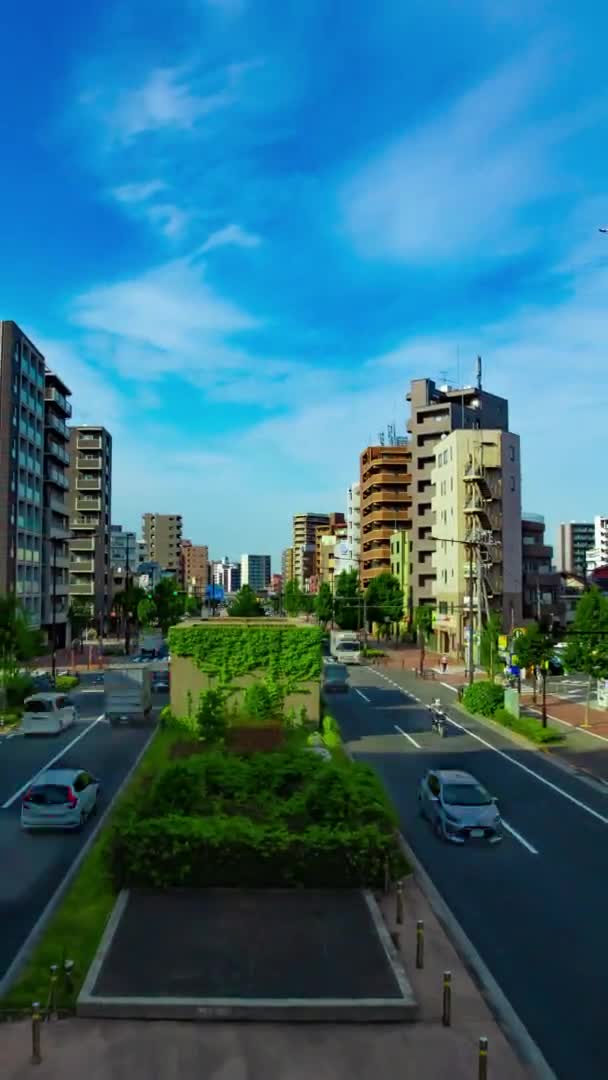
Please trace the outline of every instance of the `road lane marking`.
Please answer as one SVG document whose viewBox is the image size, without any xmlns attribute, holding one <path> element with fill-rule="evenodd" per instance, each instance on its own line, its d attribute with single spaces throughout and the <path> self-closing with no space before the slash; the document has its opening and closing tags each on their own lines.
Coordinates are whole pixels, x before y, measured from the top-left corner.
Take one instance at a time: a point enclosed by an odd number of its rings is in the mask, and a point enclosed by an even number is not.
<svg viewBox="0 0 608 1080">
<path fill-rule="evenodd" d="M 103 687 L 96 687 L 94 688 L 89 688 L 83 689 L 79 691 L 81 694 L 104 693 Z"/>
<path fill-rule="evenodd" d="M 502 822 L 503 827 L 531 853 L 535 855 L 539 854 L 538 850 L 533 847 L 525 838 L 503 819 Z"/>
<path fill-rule="evenodd" d="M 408 733 L 401 729 L 398 725 L 394 725 L 396 731 L 406 738 L 408 740 L 418 749 L 422 749 L 421 745 Z"/>
<path fill-rule="evenodd" d="M 365 701 L 369 704 L 370 703 L 371 703 L 369 698 L 361 691 L 358 688 L 354 687 L 353 688 L 358 695 Z"/>
<path fill-rule="evenodd" d="M 98 724 L 105 719 L 105 714 L 101 714 L 86 728 L 79 734 L 57 754 L 39 770 L 36 774 L 2 805 L 2 809 L 7 809 L 11 807 L 15 801 L 21 797 L 38 778 L 41 774 L 51 767 L 58 761 L 75 745 L 83 738 Z"/>
<path fill-rule="evenodd" d="M 452 691 L 453 692 L 457 693 L 457 687 L 455 687 L 450 684 L 448 684 L 444 682 L 440 682 L 440 685 L 447 689 Z"/>
</svg>

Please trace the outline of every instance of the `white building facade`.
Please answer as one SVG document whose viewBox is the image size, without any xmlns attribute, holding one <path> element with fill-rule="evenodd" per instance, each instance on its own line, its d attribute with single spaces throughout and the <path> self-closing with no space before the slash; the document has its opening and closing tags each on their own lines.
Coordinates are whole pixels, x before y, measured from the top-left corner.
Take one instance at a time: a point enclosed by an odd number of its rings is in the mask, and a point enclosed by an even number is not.
<svg viewBox="0 0 608 1080">
<path fill-rule="evenodd" d="M 361 552 L 361 487 L 360 482 L 356 481 L 348 488 L 347 497 L 346 523 L 347 527 L 346 550 L 341 552 L 341 569 L 359 571 Z"/>
</svg>

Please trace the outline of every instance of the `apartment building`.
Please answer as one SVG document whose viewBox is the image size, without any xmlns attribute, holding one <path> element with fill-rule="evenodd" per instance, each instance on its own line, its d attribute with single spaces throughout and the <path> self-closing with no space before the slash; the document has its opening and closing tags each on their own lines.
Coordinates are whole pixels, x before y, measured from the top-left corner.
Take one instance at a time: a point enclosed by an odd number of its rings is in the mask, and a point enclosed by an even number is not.
<svg viewBox="0 0 608 1080">
<path fill-rule="evenodd" d="M 135 532 L 124 530 L 122 525 L 112 524 L 110 531 L 110 565 L 115 568 L 124 568 L 132 574 L 139 563 L 138 541 Z"/>
<path fill-rule="evenodd" d="M 520 624 L 522 611 L 521 490 L 520 443 L 517 435 L 499 430 L 456 429 L 439 440 L 435 447 L 435 467 L 431 470 L 433 533 L 436 543 L 432 558 L 435 625 L 439 651 L 464 657 L 472 626 L 475 640 L 480 627 L 493 612 L 499 614 L 505 633 Z"/>
<path fill-rule="evenodd" d="M 572 521 L 565 523 L 561 523 L 558 528 L 556 559 L 557 570 L 565 574 L 571 574 L 585 578 L 586 568 L 587 552 L 595 546 L 595 522 L 576 522 Z"/>
<path fill-rule="evenodd" d="M 145 513 L 142 517 L 142 536 L 144 548 L 144 562 L 158 562 L 162 568 L 179 577 L 181 570 L 182 527 L 182 516 L 178 514 L 169 515 L 156 513 Z"/>
<path fill-rule="evenodd" d="M 233 594 L 239 591 L 241 584 L 241 563 L 232 561 L 226 555 L 223 560 L 214 560 L 211 564 L 210 575 L 212 584 L 220 586 L 226 594 Z"/>
<path fill-rule="evenodd" d="M 42 621 L 42 573 L 44 528 L 43 511 L 43 466 L 45 367 L 44 357 L 13 321 L 1 321 L 0 329 L 0 594 L 15 593 L 32 626 L 39 627 Z"/>
<path fill-rule="evenodd" d="M 330 514 L 308 513 L 293 516 L 293 577 L 301 588 L 307 591 L 310 578 L 315 576 L 316 538 L 316 530 L 318 526 L 325 526 L 329 524 Z"/>
<path fill-rule="evenodd" d="M 374 577 L 391 570 L 391 536 L 396 529 L 408 530 L 411 526 L 412 493 L 411 488 L 411 466 L 412 452 L 407 444 L 369 446 L 360 455 L 361 550 L 360 576 L 362 587 L 366 588 Z"/>
<path fill-rule="evenodd" d="M 412 454 L 411 470 L 412 478 L 412 567 L 411 580 L 413 609 L 422 604 L 433 604 L 435 573 L 433 565 L 434 542 L 432 538 L 435 521 L 432 507 L 433 489 L 431 475 L 435 465 L 435 449 L 442 436 L 458 429 L 508 430 L 508 403 L 505 399 L 488 393 L 481 388 L 481 377 L 479 373 L 478 386 L 468 386 L 457 389 L 446 385 L 438 388 L 432 379 L 418 379 L 411 382 L 407 399 L 410 404 L 410 414 L 407 429 L 411 437 L 410 443 Z"/>
<path fill-rule="evenodd" d="M 243 554 L 241 557 L 241 577 L 240 588 L 247 584 L 255 592 L 263 592 L 269 588 L 271 577 L 271 559 L 270 555 Z"/>
<path fill-rule="evenodd" d="M 70 534 L 68 493 L 69 487 L 69 430 L 66 422 L 71 416 L 70 390 L 57 374 L 46 368 L 45 375 L 44 408 L 44 471 L 43 494 L 44 509 L 42 559 L 42 625 L 49 639 L 57 648 L 66 647 L 70 638 L 68 617 L 69 599 L 70 552 L 68 542 Z"/>
<path fill-rule="evenodd" d="M 542 515 L 534 513 L 525 513 L 522 517 L 521 531 L 523 586 L 523 620 L 533 620 L 541 622 L 548 626 L 562 621 L 561 595 L 562 581 L 560 573 L 552 569 L 553 547 L 545 542 L 545 521 Z"/>
<path fill-rule="evenodd" d="M 411 540 L 411 530 L 400 530 L 393 531 L 390 538 L 390 571 L 398 580 L 404 595 L 404 621 L 408 623 L 411 619 L 410 600 L 411 593 L 410 584 Z"/>
<path fill-rule="evenodd" d="M 189 541 L 183 541 L 181 555 L 181 579 L 183 586 L 187 593 L 200 599 L 204 599 L 207 586 L 210 580 L 210 571 L 208 546 L 204 545 L 193 544 Z"/>
<path fill-rule="evenodd" d="M 281 573 L 284 585 L 285 585 L 294 578 L 294 552 L 293 547 L 288 547 L 282 551 L 281 566 Z"/>
<path fill-rule="evenodd" d="M 71 535 L 70 544 L 70 602 L 85 605 L 98 622 L 99 633 L 104 631 L 110 611 L 112 586 L 110 572 L 110 545 L 112 454 L 112 437 L 103 426 L 86 425 L 70 428 L 69 504 Z"/>
<path fill-rule="evenodd" d="M 361 552 L 361 486 L 359 480 L 350 485 L 347 491 L 347 503 L 346 520 L 347 530 L 348 564 L 345 569 L 359 572 Z"/>
<path fill-rule="evenodd" d="M 321 552 L 322 538 L 327 537 L 334 538 L 338 536 L 342 539 L 346 539 L 346 523 L 344 514 L 340 512 L 334 512 L 329 514 L 329 519 L 326 524 L 318 525 L 315 530 L 315 575 L 321 578 Z"/>
</svg>

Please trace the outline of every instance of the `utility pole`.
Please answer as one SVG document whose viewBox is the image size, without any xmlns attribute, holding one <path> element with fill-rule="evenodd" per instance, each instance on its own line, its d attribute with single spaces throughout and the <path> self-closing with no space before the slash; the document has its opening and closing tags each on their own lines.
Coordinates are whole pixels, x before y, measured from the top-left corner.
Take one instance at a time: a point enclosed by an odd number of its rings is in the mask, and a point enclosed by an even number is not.
<svg viewBox="0 0 608 1080">
<path fill-rule="evenodd" d="M 482 592 L 482 571 L 481 546 L 478 544 L 476 553 L 477 573 L 476 583 L 477 597 L 477 625 L 479 637 L 479 646 L 478 661 L 480 667 L 481 665 L 481 631 L 483 624 L 483 616 L 482 605 L 483 601 Z"/>
<path fill-rule="evenodd" d="M 474 640 L 473 629 L 474 617 L 473 594 L 473 567 L 474 545 L 472 541 L 469 544 L 469 608 L 468 631 L 468 681 L 471 686 L 474 681 Z"/>
<path fill-rule="evenodd" d="M 129 575 L 130 569 L 129 556 L 130 534 L 127 532 L 126 555 L 125 580 L 125 653 L 128 657 L 130 653 L 130 622 L 129 599 Z"/>
<path fill-rule="evenodd" d="M 57 562 L 57 540 L 53 539 L 51 541 L 53 549 L 52 568 L 52 574 L 53 578 L 52 583 L 52 678 L 54 684 L 56 676 L 56 584 Z"/>
</svg>

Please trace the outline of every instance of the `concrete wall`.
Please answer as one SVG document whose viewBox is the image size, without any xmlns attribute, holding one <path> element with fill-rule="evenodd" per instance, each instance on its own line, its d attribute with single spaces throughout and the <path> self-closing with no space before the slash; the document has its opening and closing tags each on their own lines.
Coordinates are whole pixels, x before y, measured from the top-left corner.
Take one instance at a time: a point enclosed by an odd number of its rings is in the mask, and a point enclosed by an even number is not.
<svg viewBox="0 0 608 1080">
<path fill-rule="evenodd" d="M 188 691 L 191 695 L 193 711 L 197 708 L 200 692 L 217 686 L 217 679 L 210 677 L 198 669 L 192 658 L 171 655 L 171 709 L 176 716 L 185 716 L 188 712 Z M 292 707 L 298 712 L 304 706 L 310 721 L 318 722 L 320 717 L 320 680 L 311 680 L 303 684 L 303 692 L 288 695 L 285 701 L 286 714 Z M 240 702 L 248 686 L 264 677 L 265 670 L 257 670 L 235 678 L 230 686 L 233 691 L 230 697 L 230 702 Z"/>
</svg>

